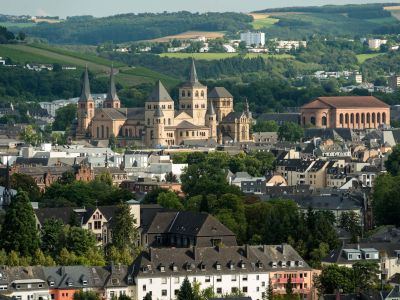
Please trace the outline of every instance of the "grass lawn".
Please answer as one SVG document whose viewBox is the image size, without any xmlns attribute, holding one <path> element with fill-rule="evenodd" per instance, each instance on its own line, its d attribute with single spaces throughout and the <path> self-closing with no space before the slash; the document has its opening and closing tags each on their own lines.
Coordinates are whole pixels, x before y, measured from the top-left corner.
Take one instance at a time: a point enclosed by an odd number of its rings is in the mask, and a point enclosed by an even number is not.
<svg viewBox="0 0 400 300">
<path fill-rule="evenodd" d="M 360 64 L 364 63 L 367 60 L 375 57 L 381 55 L 385 54 L 383 53 L 372 53 L 368 54 L 359 54 L 357 55 L 357 59 L 359 63 Z"/>
<path fill-rule="evenodd" d="M 279 21 L 279 19 L 268 17 L 266 17 L 262 19 L 257 19 L 252 22 L 252 25 L 255 30 L 259 30 L 263 28 L 269 27 L 273 25 Z"/>
<path fill-rule="evenodd" d="M 163 53 L 159 55 L 162 57 L 175 58 L 182 59 L 193 58 L 197 60 L 218 60 L 230 58 L 235 57 L 239 55 L 238 53 Z M 267 59 L 268 58 L 287 59 L 292 58 L 294 57 L 288 54 L 280 54 L 274 55 L 258 53 L 249 53 L 244 56 L 247 58 L 253 58 L 261 56 L 262 57 Z"/>
</svg>

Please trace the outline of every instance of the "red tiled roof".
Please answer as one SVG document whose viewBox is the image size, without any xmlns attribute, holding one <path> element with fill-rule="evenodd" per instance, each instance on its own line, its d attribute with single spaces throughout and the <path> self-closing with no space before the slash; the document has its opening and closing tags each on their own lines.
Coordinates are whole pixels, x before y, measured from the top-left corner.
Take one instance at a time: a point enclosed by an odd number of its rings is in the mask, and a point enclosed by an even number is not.
<svg viewBox="0 0 400 300">
<path fill-rule="evenodd" d="M 334 108 L 361 108 L 365 107 L 384 108 L 389 108 L 390 106 L 378 99 L 372 96 L 336 96 L 332 97 L 319 97 L 315 100 L 305 105 L 301 108 L 320 108 L 324 107 L 323 104 L 327 105 Z"/>
</svg>

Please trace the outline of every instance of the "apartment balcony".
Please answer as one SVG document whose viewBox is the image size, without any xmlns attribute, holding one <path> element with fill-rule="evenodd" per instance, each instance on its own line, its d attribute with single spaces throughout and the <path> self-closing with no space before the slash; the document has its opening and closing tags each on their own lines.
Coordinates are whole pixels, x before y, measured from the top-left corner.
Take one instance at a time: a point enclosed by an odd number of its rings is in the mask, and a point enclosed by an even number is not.
<svg viewBox="0 0 400 300">
<path fill-rule="evenodd" d="M 304 278 L 291 278 L 291 282 L 294 283 L 302 283 L 304 282 Z M 276 278 L 276 283 L 282 283 L 284 284 L 288 282 L 288 278 L 278 278 L 277 280 Z"/>
</svg>

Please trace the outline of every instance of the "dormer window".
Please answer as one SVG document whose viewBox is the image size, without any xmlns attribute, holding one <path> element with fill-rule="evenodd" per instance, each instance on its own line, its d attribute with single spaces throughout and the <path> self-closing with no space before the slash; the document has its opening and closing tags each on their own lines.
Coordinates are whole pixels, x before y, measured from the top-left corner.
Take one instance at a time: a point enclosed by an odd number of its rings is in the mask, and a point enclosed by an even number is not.
<svg viewBox="0 0 400 300">
<path fill-rule="evenodd" d="M 234 264 L 231 260 L 228 264 L 229 269 L 232 270 L 234 269 Z"/>
<path fill-rule="evenodd" d="M 83 280 L 82 283 L 82 285 L 86 286 L 88 284 L 87 280 Z"/>
<path fill-rule="evenodd" d="M 201 271 L 205 271 L 206 269 L 206 265 L 203 263 L 201 263 L 200 266 Z"/>
<path fill-rule="evenodd" d="M 165 272 L 165 266 L 161 265 L 160 266 L 159 268 L 161 272 Z"/>
<path fill-rule="evenodd" d="M 263 266 L 262 262 L 260 261 L 259 260 L 256 264 L 256 265 L 258 268 L 262 268 Z"/>
<path fill-rule="evenodd" d="M 133 284 L 133 279 L 131 275 L 129 275 L 128 278 L 128 284 Z"/>
<path fill-rule="evenodd" d="M 242 260 L 239 264 L 240 268 L 245 269 L 246 267 L 246 265 Z"/>
<path fill-rule="evenodd" d="M 289 263 L 290 267 L 295 267 L 295 261 L 290 261 Z"/>
<path fill-rule="evenodd" d="M 50 281 L 49 284 L 50 288 L 51 287 L 55 286 L 55 282 L 54 281 Z"/>
<path fill-rule="evenodd" d="M 190 263 L 186 263 L 185 268 L 187 271 L 191 271 L 191 264 Z"/>
<path fill-rule="evenodd" d="M 304 263 L 303 261 L 298 261 L 298 265 L 299 267 L 303 267 Z"/>
<path fill-rule="evenodd" d="M 216 268 L 216 270 L 221 270 L 221 264 L 220 264 L 217 262 L 215 266 Z"/>
<path fill-rule="evenodd" d="M 173 263 L 172 268 L 173 272 L 177 272 L 178 270 L 178 266 L 174 264 Z"/>
<path fill-rule="evenodd" d="M 281 266 L 282 268 L 286 268 L 286 261 L 281 261 Z"/>
<path fill-rule="evenodd" d="M 272 268 L 277 268 L 277 262 L 272 262 Z"/>
</svg>

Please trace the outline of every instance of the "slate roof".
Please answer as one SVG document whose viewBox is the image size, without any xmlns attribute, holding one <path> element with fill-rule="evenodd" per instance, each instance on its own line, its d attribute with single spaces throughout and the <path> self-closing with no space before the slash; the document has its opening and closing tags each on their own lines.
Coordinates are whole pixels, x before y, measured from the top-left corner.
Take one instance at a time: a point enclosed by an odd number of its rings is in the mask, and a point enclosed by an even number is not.
<svg viewBox="0 0 400 300">
<path fill-rule="evenodd" d="M 127 108 L 127 117 L 128 121 L 131 120 L 144 120 L 144 116 L 145 110 L 144 108 Z"/>
<path fill-rule="evenodd" d="M 210 115 L 209 116 L 217 114 L 215 112 L 213 101 L 208 101 L 208 105 L 206 113 L 206 115 Z"/>
<path fill-rule="evenodd" d="M 55 218 L 56 220 L 60 220 L 64 224 L 68 224 L 70 221 L 74 213 L 74 209 L 69 207 L 65 207 L 61 208 L 57 207 L 58 208 L 41 208 L 37 209 L 34 211 L 37 218 L 41 225 L 43 225 L 47 218 L 48 219 Z"/>
<path fill-rule="evenodd" d="M 97 274 L 96 268 L 87 267 L 78 265 L 76 266 L 46 267 L 43 267 L 44 277 L 48 285 L 58 289 L 75 289 L 100 286 L 104 286 L 104 280 L 94 280 Z"/>
<path fill-rule="evenodd" d="M 380 254 L 387 254 L 388 257 L 398 257 L 395 251 L 400 250 L 400 243 L 377 242 L 365 243 L 361 243 L 357 244 L 348 244 L 342 245 L 342 247 L 331 251 L 329 255 L 322 260 L 323 262 L 343 264 L 347 264 L 356 262 L 358 261 L 354 261 L 348 260 L 342 255 L 344 249 L 356 249 L 360 246 L 360 249 L 368 248 L 372 248 L 378 250 Z"/>
<path fill-rule="evenodd" d="M 274 121 L 278 123 L 290 122 L 293 123 L 300 124 L 300 114 L 298 113 L 262 113 L 257 119 L 257 121 Z"/>
<path fill-rule="evenodd" d="M 153 90 L 148 99 L 149 102 L 169 102 L 173 101 L 168 92 L 160 80 L 158 80 Z"/>
<path fill-rule="evenodd" d="M 233 98 L 232 94 L 227 90 L 223 87 L 214 87 L 208 94 L 208 98 L 212 98 L 210 99 L 217 98 Z"/>
<path fill-rule="evenodd" d="M 195 59 L 192 59 L 191 66 L 189 74 L 189 81 L 185 82 L 182 86 L 183 87 L 205 87 L 199 82 L 195 65 L 194 60 Z"/>
<path fill-rule="evenodd" d="M 107 108 L 100 108 L 96 110 L 96 115 L 103 113 L 113 120 L 125 120 L 127 119 L 126 114 L 126 109 Z"/>
<path fill-rule="evenodd" d="M 358 210 L 362 209 L 362 203 L 357 199 L 350 197 L 345 196 L 338 193 L 339 194 L 323 195 L 308 195 L 304 196 L 300 195 L 285 195 L 285 197 L 293 200 L 303 209 L 307 209 L 310 207 L 317 210 Z"/>
<path fill-rule="evenodd" d="M 313 161 L 309 160 L 297 159 L 284 159 L 282 160 L 278 160 L 276 161 L 276 165 L 280 167 L 285 167 L 286 170 L 291 171 L 305 172 L 310 166 L 312 163 L 313 165 Z"/>
<path fill-rule="evenodd" d="M 105 101 L 108 101 L 119 100 L 119 98 L 117 94 L 116 88 L 114 80 L 114 71 L 113 67 L 111 67 L 110 74 L 109 84 L 109 88 Z"/>
<path fill-rule="evenodd" d="M 180 129 L 198 129 L 205 128 L 205 126 L 199 126 L 189 122 L 185 120 L 179 123 L 179 124 L 175 126 L 175 128 Z"/>
<path fill-rule="evenodd" d="M 371 96 L 334 96 L 332 97 L 320 97 L 302 106 L 302 109 L 317 108 L 323 107 L 340 108 L 362 108 L 364 107 L 389 108 L 390 106 L 375 97 Z"/>
<path fill-rule="evenodd" d="M 224 117 L 226 118 L 223 118 L 221 122 L 223 123 L 230 122 L 235 122 L 236 119 L 240 119 L 244 114 L 244 112 L 230 112 L 229 114 Z"/>
<path fill-rule="evenodd" d="M 79 102 L 84 102 L 93 101 L 93 98 L 90 91 L 90 86 L 88 72 L 88 68 L 86 67 L 84 74 L 82 90 L 80 98 L 79 97 Z"/>
<path fill-rule="evenodd" d="M 158 273 L 167 276 L 174 274 L 185 276 L 189 271 L 191 275 L 198 273 L 214 274 L 239 273 L 250 273 L 267 272 L 280 267 L 285 262 L 294 261 L 293 265 L 288 264 L 284 269 L 291 270 L 312 270 L 291 246 L 286 244 L 284 245 L 250 246 L 195 247 L 189 248 L 176 248 L 172 251 L 167 248 L 151 248 L 147 251 L 143 251 L 138 257 L 133 264 L 133 275 L 143 277 L 151 277 Z M 276 267 L 272 267 L 272 263 L 277 263 Z"/>
<path fill-rule="evenodd" d="M 29 266 L 25 267 L 21 267 L 3 268 L 0 271 L 1 276 L 0 277 L 0 285 L 8 285 L 8 292 L 16 290 L 16 283 L 24 283 L 22 282 L 31 283 L 40 283 L 44 286 L 38 289 L 43 289 L 43 291 L 48 291 L 48 287 L 47 283 L 43 279 L 45 278 L 43 268 L 38 266 Z M 19 290 L 25 289 L 23 284 L 22 284 Z"/>
</svg>

